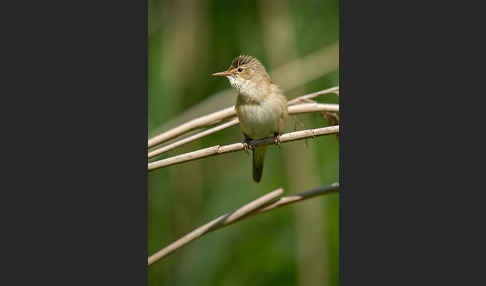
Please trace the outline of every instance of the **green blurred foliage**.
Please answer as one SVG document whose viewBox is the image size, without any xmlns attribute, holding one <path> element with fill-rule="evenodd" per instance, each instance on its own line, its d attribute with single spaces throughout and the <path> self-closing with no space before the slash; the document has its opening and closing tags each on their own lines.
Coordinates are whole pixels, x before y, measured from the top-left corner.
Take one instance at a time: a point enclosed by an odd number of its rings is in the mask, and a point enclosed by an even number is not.
<svg viewBox="0 0 486 286">
<path fill-rule="evenodd" d="M 211 78 L 210 74 L 227 68 L 233 58 L 240 54 L 247 54 L 257 57 L 270 72 L 279 65 L 269 61 L 271 50 L 265 43 L 263 18 L 266 14 L 260 1 L 203 1 L 189 0 L 171 1 L 149 0 L 148 116 L 149 138 L 163 130 L 164 124 L 212 95 L 230 87 L 227 79 Z M 305 274 L 299 266 L 300 260 L 296 216 L 299 208 L 310 208 L 311 204 L 317 202 L 311 209 L 314 216 L 323 221 L 322 237 L 314 238 L 326 248 L 325 257 L 313 257 L 310 261 L 325 261 L 327 281 L 320 281 L 320 285 L 338 285 L 339 211 L 338 194 L 333 194 L 288 206 L 245 220 L 202 237 L 179 249 L 168 257 L 149 266 L 149 285 L 298 285 Z M 309 175 L 317 177 L 318 187 L 339 181 L 339 143 L 335 135 L 331 135 L 309 140 L 283 144 L 279 147 L 271 146 L 267 151 L 262 183 L 253 183 L 251 171 L 251 157 L 243 152 L 231 153 L 150 171 L 148 177 L 148 251 L 150 255 L 199 226 L 272 190 L 283 187 L 286 195 L 306 191 L 307 187 L 292 189 L 289 176 L 303 166 L 288 163 L 283 154 L 291 144 L 297 144 L 302 152 L 308 152 L 316 159 L 316 166 Z M 302 1 L 290 0 L 285 2 L 289 11 L 287 21 L 295 38 L 295 57 L 279 60 L 278 64 L 291 62 L 339 41 L 339 18 L 338 1 L 316 0 Z M 157 159 L 219 144 L 229 144 L 243 140 L 238 125 L 178 148 L 156 158 Z M 338 85 L 340 72 L 336 69 L 287 94 L 289 98 Z M 287 131 L 328 125 L 328 121 L 317 113 L 297 116 L 304 125 L 300 127 L 293 118 L 288 120 Z M 336 94 L 319 97 L 318 102 L 339 103 Z M 279 14 L 277 10 L 270 13 L 271 17 Z M 236 90 L 231 93 L 236 102 Z"/>
</svg>

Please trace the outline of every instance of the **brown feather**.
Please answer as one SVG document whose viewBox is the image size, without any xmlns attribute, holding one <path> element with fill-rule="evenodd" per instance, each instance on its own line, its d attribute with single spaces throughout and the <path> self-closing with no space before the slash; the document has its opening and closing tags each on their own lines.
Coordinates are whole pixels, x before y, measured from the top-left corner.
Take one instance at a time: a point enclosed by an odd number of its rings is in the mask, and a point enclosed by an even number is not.
<svg viewBox="0 0 486 286">
<path fill-rule="evenodd" d="M 252 63 L 259 60 L 251 56 L 245 55 L 240 55 L 233 60 L 230 68 L 237 68 L 240 66 Z"/>
</svg>

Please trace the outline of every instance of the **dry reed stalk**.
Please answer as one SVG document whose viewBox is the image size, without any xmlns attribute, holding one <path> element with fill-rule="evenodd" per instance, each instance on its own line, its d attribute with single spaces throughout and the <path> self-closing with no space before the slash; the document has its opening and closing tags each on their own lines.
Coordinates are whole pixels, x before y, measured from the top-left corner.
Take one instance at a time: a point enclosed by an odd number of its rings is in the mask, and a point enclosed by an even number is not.
<svg viewBox="0 0 486 286">
<path fill-rule="evenodd" d="M 330 184 L 331 185 L 277 199 L 275 199 L 283 193 L 283 189 L 278 189 L 267 194 L 253 201 L 230 213 L 225 214 L 197 228 L 191 232 L 150 256 L 148 259 L 148 265 L 150 265 L 173 252 L 177 249 L 202 236 L 209 232 L 222 228 L 244 219 L 253 215 L 263 213 L 274 209 L 318 196 L 338 192 L 339 184 L 337 183 Z"/>
<path fill-rule="evenodd" d="M 238 124 L 239 122 L 238 118 L 234 118 L 229 121 L 198 133 L 170 144 L 163 146 L 148 153 L 148 157 L 149 159 L 174 149 L 188 143 L 196 140 L 203 137 Z M 312 112 L 320 112 L 324 111 L 339 112 L 339 104 L 331 104 L 309 103 L 305 103 L 303 104 L 296 104 L 288 107 L 289 114 L 294 114 Z M 307 98 L 302 101 L 308 100 Z"/>
<path fill-rule="evenodd" d="M 179 155 L 156 161 L 148 163 L 148 170 L 151 171 L 160 168 L 206 157 L 244 150 L 247 144 L 242 143 L 233 143 L 235 144 L 223 145 L 224 146 L 218 145 Z M 338 133 L 339 131 L 339 125 L 335 125 L 321 128 L 303 130 L 280 135 L 280 143 L 284 143 L 292 141 L 305 139 L 308 138 L 312 138 L 324 135 Z M 271 145 L 276 143 L 272 137 L 249 141 L 251 146 Z"/>
<path fill-rule="evenodd" d="M 201 226 L 196 229 L 163 249 L 157 252 L 148 258 L 148 265 L 150 265 L 161 258 L 168 255 L 178 248 L 201 236 L 210 231 L 214 228 L 220 225 L 225 225 L 230 224 L 245 215 L 255 210 L 278 197 L 283 193 L 283 189 L 278 189 L 265 195 L 253 201 L 230 213 L 221 216 L 213 220 L 208 223 Z"/>
</svg>

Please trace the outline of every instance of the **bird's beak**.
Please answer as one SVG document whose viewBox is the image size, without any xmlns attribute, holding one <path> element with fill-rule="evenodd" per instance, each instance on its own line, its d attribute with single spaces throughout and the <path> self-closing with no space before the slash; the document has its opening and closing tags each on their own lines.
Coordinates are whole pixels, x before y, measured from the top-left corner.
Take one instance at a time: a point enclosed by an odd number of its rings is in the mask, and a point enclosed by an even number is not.
<svg viewBox="0 0 486 286">
<path fill-rule="evenodd" d="M 212 76 L 232 76 L 232 73 L 228 72 L 216 72 L 218 73 L 213 73 Z"/>
</svg>

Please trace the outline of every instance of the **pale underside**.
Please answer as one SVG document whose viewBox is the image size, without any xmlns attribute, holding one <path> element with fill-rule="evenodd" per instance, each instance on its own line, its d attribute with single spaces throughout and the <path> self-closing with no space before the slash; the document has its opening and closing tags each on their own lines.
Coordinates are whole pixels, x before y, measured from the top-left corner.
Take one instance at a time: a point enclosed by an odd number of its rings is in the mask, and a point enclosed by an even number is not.
<svg viewBox="0 0 486 286">
<path fill-rule="evenodd" d="M 236 80 L 230 79 L 233 86 L 237 87 L 238 91 L 238 96 L 236 106 L 236 110 L 243 133 L 252 139 L 257 139 L 272 136 L 276 133 L 282 133 L 285 127 L 285 123 L 287 116 L 287 101 L 278 87 L 274 84 L 266 85 L 260 85 L 241 79 Z"/>
</svg>

